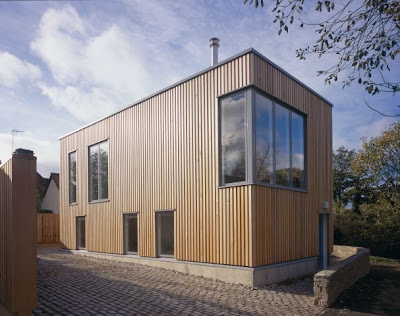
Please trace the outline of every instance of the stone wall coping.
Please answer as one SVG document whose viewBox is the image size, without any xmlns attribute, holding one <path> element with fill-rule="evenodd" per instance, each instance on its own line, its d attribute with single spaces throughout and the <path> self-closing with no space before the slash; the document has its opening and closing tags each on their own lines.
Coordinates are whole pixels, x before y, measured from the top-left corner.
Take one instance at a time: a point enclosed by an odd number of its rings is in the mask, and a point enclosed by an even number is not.
<svg viewBox="0 0 400 316">
<path fill-rule="evenodd" d="M 365 248 L 344 246 L 342 249 L 336 248 L 336 252 L 340 252 L 350 255 L 348 258 L 338 262 L 324 270 L 322 270 L 314 275 L 314 296 L 316 305 L 328 307 L 332 305 L 340 294 L 345 290 L 350 287 L 359 279 L 369 273 L 370 267 L 370 250 Z M 343 246 L 334 246 L 338 248 Z"/>
</svg>

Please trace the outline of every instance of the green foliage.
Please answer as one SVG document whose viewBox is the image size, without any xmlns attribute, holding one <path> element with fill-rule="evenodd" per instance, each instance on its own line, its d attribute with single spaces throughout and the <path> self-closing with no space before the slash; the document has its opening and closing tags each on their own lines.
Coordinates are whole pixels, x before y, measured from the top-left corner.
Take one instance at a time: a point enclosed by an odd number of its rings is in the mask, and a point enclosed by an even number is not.
<svg viewBox="0 0 400 316">
<path fill-rule="evenodd" d="M 279 36 L 283 31 L 288 32 L 290 27 L 295 21 L 299 22 L 300 27 L 308 26 L 317 26 L 316 32 L 318 36 L 315 43 L 312 47 L 301 48 L 296 51 L 298 59 L 305 59 L 308 54 L 316 54 L 320 57 L 324 55 L 337 55 L 337 63 L 328 69 L 319 71 L 318 75 L 325 75 L 325 82 L 329 84 L 333 81 L 337 81 L 340 72 L 346 71 L 347 78 L 343 82 L 344 86 L 349 85 L 354 81 L 363 85 L 368 93 L 373 95 L 380 92 L 388 92 L 395 93 L 400 91 L 400 82 L 385 80 L 385 73 L 390 70 L 388 61 L 395 60 L 400 51 L 400 0 L 366 0 L 360 1 L 348 0 L 336 8 L 334 0 L 326 1 L 316 1 L 315 10 L 319 12 L 325 11 L 329 15 L 325 20 L 309 23 L 301 19 L 305 0 L 276 0 L 272 10 L 276 14 L 273 22 L 279 25 Z M 255 8 L 264 6 L 264 0 L 244 0 L 244 3 L 254 4 Z"/>
<path fill-rule="evenodd" d="M 399 260 L 388 258 L 376 256 L 370 256 L 371 262 L 377 263 L 392 264 L 400 264 L 400 260 Z"/>
<path fill-rule="evenodd" d="M 368 140 L 363 139 L 363 148 L 355 154 L 344 148 L 339 148 L 334 155 L 334 185 L 336 213 L 335 222 L 335 242 L 341 244 L 363 246 L 371 249 L 371 254 L 400 258 L 400 122 L 393 125 L 379 136 Z"/>
<path fill-rule="evenodd" d="M 373 192 L 375 199 L 387 202 L 394 206 L 399 201 L 400 187 L 400 122 L 393 125 L 379 137 L 373 138 L 368 141 L 363 139 L 363 148 L 356 156 L 352 164 L 356 176 L 362 180 L 363 189 L 367 191 Z"/>
<path fill-rule="evenodd" d="M 355 150 L 349 150 L 342 146 L 333 153 L 333 166 L 334 170 L 333 174 L 334 190 L 334 200 L 337 204 L 337 206 L 344 207 L 351 202 L 351 189 L 353 188 L 355 181 L 355 177 L 352 171 L 351 163 L 354 158 L 355 154 Z"/>
<path fill-rule="evenodd" d="M 345 210 L 340 210 L 335 217 L 335 243 L 365 247 L 370 249 L 372 254 L 387 257 L 400 258 L 400 203 L 396 203 L 394 207 L 389 203 L 384 201 L 376 204 L 362 204 L 360 208 L 360 214 L 355 213 L 351 209 Z"/>
</svg>

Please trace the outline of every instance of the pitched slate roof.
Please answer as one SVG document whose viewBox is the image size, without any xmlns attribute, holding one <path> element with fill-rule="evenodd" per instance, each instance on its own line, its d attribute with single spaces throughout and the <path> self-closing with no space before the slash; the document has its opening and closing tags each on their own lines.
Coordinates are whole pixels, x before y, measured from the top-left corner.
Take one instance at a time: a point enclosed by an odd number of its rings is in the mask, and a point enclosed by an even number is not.
<svg viewBox="0 0 400 316">
<path fill-rule="evenodd" d="M 39 196 L 44 196 L 48 186 L 50 182 L 50 179 L 44 178 L 37 172 L 37 189 Z"/>
<path fill-rule="evenodd" d="M 52 178 L 56 184 L 57 188 L 59 188 L 59 173 L 51 173 L 49 180 L 49 183 Z"/>
</svg>

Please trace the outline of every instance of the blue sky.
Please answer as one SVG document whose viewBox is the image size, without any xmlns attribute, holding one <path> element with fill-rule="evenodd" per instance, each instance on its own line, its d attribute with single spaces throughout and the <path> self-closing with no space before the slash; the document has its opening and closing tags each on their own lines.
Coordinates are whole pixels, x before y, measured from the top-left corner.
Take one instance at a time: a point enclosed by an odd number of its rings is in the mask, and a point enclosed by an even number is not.
<svg viewBox="0 0 400 316">
<path fill-rule="evenodd" d="M 367 94 L 362 86 L 356 85 L 342 89 L 341 82 L 326 86 L 322 77 L 316 77 L 317 70 L 326 69 L 335 61 L 332 57 L 319 59 L 313 56 L 302 62 L 295 57 L 295 50 L 313 43 L 316 34 L 312 28 L 301 29 L 294 25 L 287 34 L 277 35 L 278 27 L 272 23 L 273 17 L 270 8 L 258 9 L 248 5 L 243 5 L 242 0 L 206 1 L 155 1 L 116 0 L 112 1 L 0 1 L 0 159 L 3 163 L 11 157 L 11 129 L 26 131 L 14 136 L 14 148 L 22 147 L 33 150 L 38 160 L 38 171 L 47 178 L 50 172 L 59 172 L 59 151 L 58 138 L 82 126 L 125 107 L 146 96 L 208 67 L 210 63 L 209 38 L 220 37 L 219 59 L 223 60 L 250 47 L 254 48 L 333 103 L 333 142 L 335 148 L 342 145 L 351 148 L 360 148 L 360 138 L 377 136 L 385 127 L 399 119 L 383 117 L 365 107 L 364 99 L 388 113 L 393 113 L 394 104 L 400 104 L 399 95 L 384 94 L 372 97 Z M 399 59 L 391 65 L 391 78 L 398 78 L 400 74 Z M 319 16 L 312 7 L 304 11 L 304 19 L 314 20 Z"/>
</svg>

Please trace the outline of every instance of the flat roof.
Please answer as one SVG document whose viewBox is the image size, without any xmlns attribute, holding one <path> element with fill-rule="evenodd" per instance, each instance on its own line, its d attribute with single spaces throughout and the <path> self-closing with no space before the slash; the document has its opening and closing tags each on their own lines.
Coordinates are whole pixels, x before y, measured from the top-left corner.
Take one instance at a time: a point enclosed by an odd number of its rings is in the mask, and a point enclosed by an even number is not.
<svg viewBox="0 0 400 316">
<path fill-rule="evenodd" d="M 329 105 L 333 107 L 332 103 L 318 93 L 303 83 L 285 70 L 270 60 L 253 48 L 249 48 L 218 63 L 192 75 L 151 94 L 150 95 L 135 102 L 111 114 L 99 119 L 92 122 L 69 133 L 65 135 L 60 137 L 59 140 L 75 133 L 108 118 L 136 105 L 150 99 L 155 96 L 183 83 L 203 74 L 211 70 L 220 66 L 249 53 L 253 53 L 265 61 L 269 63 L 289 77 L 314 94 L 320 98 L 324 101 Z"/>
</svg>

